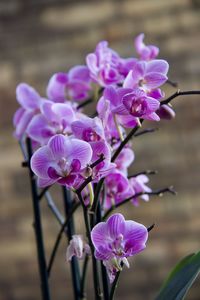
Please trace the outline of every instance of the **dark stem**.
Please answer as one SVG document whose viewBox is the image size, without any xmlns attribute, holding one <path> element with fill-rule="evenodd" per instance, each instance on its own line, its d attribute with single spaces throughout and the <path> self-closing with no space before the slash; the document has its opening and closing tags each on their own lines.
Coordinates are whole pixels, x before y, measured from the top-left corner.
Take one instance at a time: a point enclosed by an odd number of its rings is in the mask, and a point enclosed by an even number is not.
<svg viewBox="0 0 200 300">
<path fill-rule="evenodd" d="M 73 214 L 80 205 L 80 203 L 75 203 L 73 207 L 68 215 L 67 219 L 65 221 L 60 229 L 59 233 L 58 233 L 52 252 L 49 261 L 47 270 L 48 274 L 49 278 L 50 277 L 51 271 L 55 258 L 57 251 L 61 241 L 62 236 L 66 229 L 66 236 L 67 234 L 67 227 L 68 223 L 70 220 Z"/>
<path fill-rule="evenodd" d="M 49 192 L 46 192 L 45 195 L 45 197 L 47 201 L 48 206 L 53 214 L 56 218 L 60 225 L 63 225 L 64 221 L 64 217 L 63 216 L 55 204 Z"/>
<path fill-rule="evenodd" d="M 134 134 L 134 137 L 137 137 L 147 133 L 152 133 L 160 129 L 158 128 L 148 128 L 143 130 L 142 130 L 137 133 Z"/>
<path fill-rule="evenodd" d="M 95 299 L 98 300 L 102 300 L 102 295 L 99 280 L 99 276 L 98 267 L 96 259 L 94 255 L 94 247 L 91 238 L 91 229 L 88 214 L 88 210 L 84 203 L 83 199 L 82 198 L 81 193 L 77 193 L 77 195 L 82 205 L 84 218 L 86 228 L 86 232 L 88 239 L 91 251 L 92 256 L 93 274 L 93 281 L 94 285 Z"/>
<path fill-rule="evenodd" d="M 80 109 L 84 107 L 93 102 L 93 99 L 89 99 L 83 102 L 77 106 L 77 109 Z"/>
<path fill-rule="evenodd" d="M 104 266 L 102 261 L 100 262 L 101 266 L 101 270 L 102 280 L 103 287 L 104 299 L 107 300 L 109 299 L 109 290 L 108 279 L 107 272 L 105 266 Z M 98 223 L 102 221 L 102 215 L 100 202 L 98 201 L 96 217 L 96 223 Z"/>
<path fill-rule="evenodd" d="M 179 87 L 178 86 L 178 83 L 176 82 L 174 82 L 168 79 L 166 82 L 168 84 L 175 88 Z"/>
<path fill-rule="evenodd" d="M 115 152 L 112 157 L 111 162 L 114 162 L 115 160 L 118 156 L 124 147 L 134 135 L 140 127 L 141 126 L 137 126 L 133 128 L 126 137 L 121 143 Z"/>
<path fill-rule="evenodd" d="M 147 231 L 150 232 L 155 226 L 155 224 L 153 224 L 147 228 Z"/>
<path fill-rule="evenodd" d="M 114 299 L 114 295 L 118 284 L 120 273 L 121 275 L 121 271 L 118 271 L 116 275 L 113 283 L 111 287 L 110 296 L 109 300 L 113 300 Z M 123 263 L 121 263 L 121 268 L 123 268 Z"/>
<path fill-rule="evenodd" d="M 43 199 L 42 198 L 45 194 L 50 188 L 52 186 L 48 186 L 44 188 L 40 193 L 38 197 L 39 197 L 39 200 Z"/>
<path fill-rule="evenodd" d="M 89 259 L 89 257 L 90 256 L 86 255 L 84 261 L 82 274 L 81 281 L 81 294 L 83 299 L 84 299 L 86 294 L 85 292 L 85 288 L 86 276 Z"/>
<path fill-rule="evenodd" d="M 36 240 L 37 250 L 39 268 L 41 285 L 42 295 L 43 300 L 50 300 L 50 294 L 48 282 L 48 276 L 47 272 L 45 254 L 43 238 L 42 229 L 40 210 L 39 203 L 37 188 L 37 186 L 35 176 L 30 167 L 29 167 L 29 171 L 31 184 L 32 198 L 33 203 L 34 223 L 34 227 Z M 27 147 L 29 166 L 30 166 L 30 160 L 32 156 L 32 150 L 31 141 L 28 137 L 27 142 Z"/>
<path fill-rule="evenodd" d="M 169 187 L 157 190 L 150 192 L 141 192 L 131 196 L 119 203 L 115 204 L 115 206 L 114 206 L 109 209 L 108 209 L 103 218 L 104 221 L 112 211 L 117 208 L 121 206 L 135 198 L 144 195 L 154 196 L 153 195 L 161 196 L 165 193 L 168 192 L 174 195 L 176 195 L 176 190 L 175 192 L 172 186 L 170 187 Z"/>
<path fill-rule="evenodd" d="M 146 171 L 141 171 L 139 172 L 128 176 L 129 179 L 135 177 L 139 176 L 140 175 L 154 175 L 158 173 L 158 171 L 156 170 L 144 170 Z"/>
<path fill-rule="evenodd" d="M 72 282 L 73 282 L 74 296 L 76 300 L 80 299 L 80 271 L 78 261 L 76 257 L 72 257 L 71 264 Z M 71 198 L 71 194 L 69 190 L 67 190 L 65 186 L 62 186 L 63 197 L 65 214 L 66 214 L 66 218 L 68 217 L 73 207 L 72 199 Z M 67 225 L 67 231 L 68 241 L 70 241 L 75 233 L 73 217 L 73 215 L 71 215 Z"/>
<path fill-rule="evenodd" d="M 161 105 L 167 104 L 175 98 L 179 96 L 190 95 L 199 95 L 200 93 L 200 91 L 198 90 L 190 91 L 186 91 L 180 92 L 182 91 L 178 90 L 176 92 L 166 99 L 160 102 Z"/>
</svg>

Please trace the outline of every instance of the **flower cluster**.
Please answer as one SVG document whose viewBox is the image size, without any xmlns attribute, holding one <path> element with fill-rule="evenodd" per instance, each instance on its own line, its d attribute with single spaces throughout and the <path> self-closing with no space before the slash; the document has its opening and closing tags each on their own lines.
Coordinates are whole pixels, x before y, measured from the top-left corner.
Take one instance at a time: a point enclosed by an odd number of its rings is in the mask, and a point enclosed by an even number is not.
<svg viewBox="0 0 200 300">
<path fill-rule="evenodd" d="M 128 169 L 134 160 L 135 156 L 130 142 L 125 144 L 113 160 L 113 155 L 127 136 L 127 128 L 138 128 L 143 120 L 158 121 L 162 118 L 170 119 L 174 116 L 174 112 L 168 104 L 162 105 L 161 101 L 165 94 L 160 88 L 168 79 L 167 75 L 169 66 L 165 60 L 157 58 L 159 50 L 156 46 L 143 44 L 144 35 L 140 34 L 135 40 L 135 47 L 138 57 L 123 58 L 104 41 L 100 42 L 93 53 L 88 54 L 86 58 L 86 65 L 79 65 L 72 68 L 67 73 L 56 73 L 51 77 L 47 86 L 45 97 L 41 97 L 35 89 L 25 83 L 19 84 L 16 91 L 17 100 L 21 106 L 14 115 L 15 137 L 20 140 L 30 137 L 34 151 L 31 161 L 31 168 L 38 177 L 38 187 L 47 187 L 56 183 L 65 186 L 73 191 L 77 191 L 88 178 L 91 178 L 81 191 L 85 206 L 92 205 L 95 186 L 100 179 L 104 179 L 104 188 L 99 199 L 103 211 L 105 212 L 128 198 L 135 206 L 139 204 L 139 197 L 148 202 L 148 194 L 152 190 L 147 186 L 148 176 L 142 175 L 128 177 Z M 93 228 L 91 237 L 95 250 L 95 258 L 103 260 L 112 281 L 122 262 L 127 264 L 127 257 L 134 255 L 144 249 L 147 238 L 147 230 L 143 225 L 130 221 L 125 221 L 122 215 L 116 214 L 109 218 L 106 223 L 99 223 Z M 70 244 L 68 251 L 68 259 L 75 255 L 82 257 L 83 247 L 80 236 L 75 236 Z M 89 117 L 83 112 L 84 104 L 91 100 L 97 101 L 95 117 Z"/>
</svg>

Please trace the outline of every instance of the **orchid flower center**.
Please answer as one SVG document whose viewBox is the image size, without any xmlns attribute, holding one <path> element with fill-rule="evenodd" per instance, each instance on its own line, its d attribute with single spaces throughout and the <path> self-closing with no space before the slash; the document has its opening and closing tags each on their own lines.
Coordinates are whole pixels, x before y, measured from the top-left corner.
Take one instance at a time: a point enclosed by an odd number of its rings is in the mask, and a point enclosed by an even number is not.
<svg viewBox="0 0 200 300">
<path fill-rule="evenodd" d="M 89 128 L 83 131 L 83 139 L 88 142 L 92 142 L 100 140 L 100 138 L 98 134 L 91 128 Z"/>
<path fill-rule="evenodd" d="M 146 102 L 145 101 L 145 100 L 140 98 L 140 99 L 135 100 L 135 98 L 132 102 L 132 104 L 130 109 L 130 113 L 135 116 L 138 117 L 140 117 L 145 114 L 147 106 Z"/>
<path fill-rule="evenodd" d="M 123 256 L 124 254 L 124 246 L 123 235 L 121 234 L 119 234 L 112 243 L 112 247 L 113 253 L 117 256 Z"/>
</svg>

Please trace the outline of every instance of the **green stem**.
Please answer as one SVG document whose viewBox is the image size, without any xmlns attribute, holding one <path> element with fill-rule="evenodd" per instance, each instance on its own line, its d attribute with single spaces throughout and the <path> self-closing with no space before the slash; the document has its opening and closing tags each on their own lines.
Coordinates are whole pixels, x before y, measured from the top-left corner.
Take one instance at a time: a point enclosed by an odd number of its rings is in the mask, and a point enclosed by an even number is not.
<svg viewBox="0 0 200 300">
<path fill-rule="evenodd" d="M 82 296 L 82 299 L 85 299 L 85 288 L 86 276 L 89 259 L 89 257 L 90 256 L 86 255 L 84 261 L 82 274 L 81 281 L 81 287 L 80 292 Z"/>
<path fill-rule="evenodd" d="M 114 299 L 114 295 L 116 290 L 119 279 L 119 277 L 121 273 L 121 271 L 118 271 L 115 278 L 113 283 L 111 287 L 110 295 L 109 300 L 113 300 Z M 123 267 L 123 263 L 122 262 L 121 267 Z"/>
<path fill-rule="evenodd" d="M 94 247 L 91 238 L 91 229 L 89 220 L 88 211 L 87 207 L 86 207 L 82 198 L 81 193 L 77 193 L 77 195 L 82 205 L 84 218 L 86 229 L 86 231 L 89 243 L 91 250 L 92 256 L 93 274 L 93 278 L 95 295 L 95 299 L 98 300 L 102 300 L 102 295 L 99 280 L 99 274 L 98 267 L 96 259 L 94 255 Z"/>
</svg>

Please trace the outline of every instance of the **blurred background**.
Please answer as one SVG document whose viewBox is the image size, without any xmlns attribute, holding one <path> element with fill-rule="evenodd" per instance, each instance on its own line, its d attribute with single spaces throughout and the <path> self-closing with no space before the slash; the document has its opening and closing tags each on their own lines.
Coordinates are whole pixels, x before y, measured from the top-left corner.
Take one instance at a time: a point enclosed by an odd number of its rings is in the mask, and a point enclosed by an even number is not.
<svg viewBox="0 0 200 300">
<path fill-rule="evenodd" d="M 179 88 L 183 90 L 200 89 L 200 0 L 141 0 L 98 1 L 90 0 L 81 1 L 59 0 L 0 0 L 0 111 L 1 133 L 0 145 L 1 149 L 0 162 L 0 235 L 1 239 L 0 254 L 0 300 L 33 300 L 40 299 L 40 294 L 34 235 L 32 225 L 32 208 L 27 171 L 21 167 L 22 157 L 18 144 L 12 136 L 12 117 L 18 105 L 15 99 L 15 87 L 20 82 L 26 82 L 35 87 L 41 95 L 45 95 L 45 88 L 49 78 L 53 73 L 66 70 L 76 64 L 84 64 L 86 54 L 92 52 L 99 40 L 108 40 L 111 47 L 118 51 L 123 57 L 135 55 L 133 47 L 133 39 L 139 32 L 144 32 L 146 36 L 145 43 L 160 46 L 160 57 L 166 59 L 170 64 L 169 78 L 179 83 Z M 163 280 L 174 264 L 184 256 L 200 249 L 200 108 L 198 96 L 177 98 L 173 103 L 178 116 L 172 121 L 159 123 L 160 131 L 135 139 L 134 144 L 136 160 L 131 171 L 136 172 L 145 169 L 157 169 L 160 173 L 151 177 L 151 187 L 157 188 L 173 185 L 179 194 L 175 197 L 167 194 L 160 198 L 152 197 L 149 203 L 140 202 L 138 209 L 128 204 L 123 210 L 128 218 L 131 218 L 148 226 L 155 222 L 156 226 L 150 235 L 147 249 L 132 260 L 130 270 L 124 270 L 117 292 L 116 299 L 131 300 L 150 300 L 154 298 Z M 72 299 L 70 276 L 68 267 L 65 262 L 65 252 L 67 244 L 63 239 L 54 267 L 51 279 L 52 299 Z M 46 251 L 49 255 L 59 228 L 44 200 L 42 204 Z M 185 299 L 192 300 L 200 300 L 200 280 L 199 278 Z M 165 89 L 167 96 L 176 91 L 167 85 Z M 77 219 L 78 230 L 81 226 L 79 212 Z"/>
</svg>

